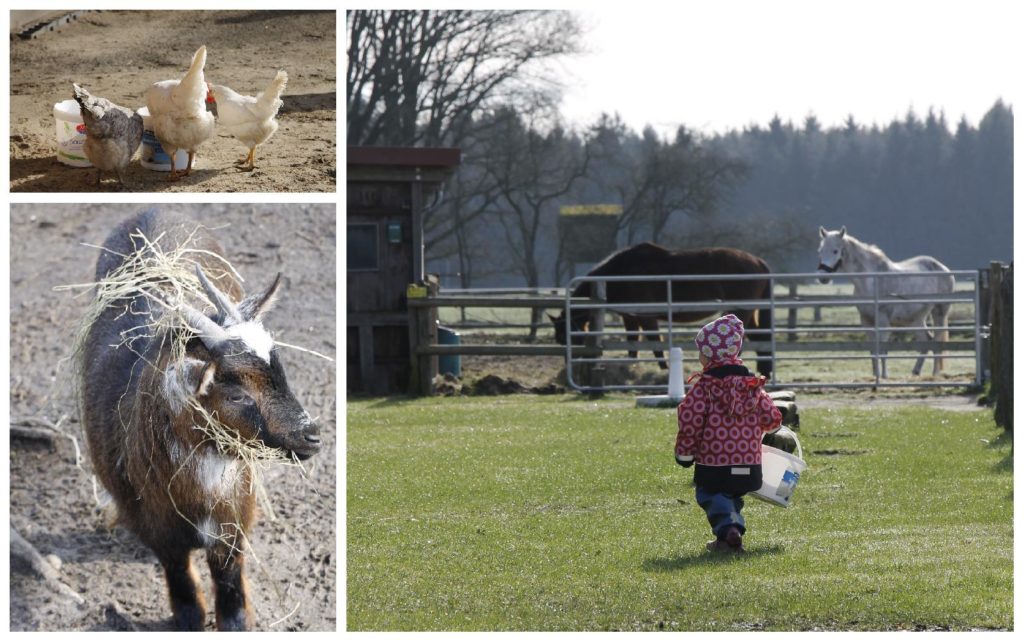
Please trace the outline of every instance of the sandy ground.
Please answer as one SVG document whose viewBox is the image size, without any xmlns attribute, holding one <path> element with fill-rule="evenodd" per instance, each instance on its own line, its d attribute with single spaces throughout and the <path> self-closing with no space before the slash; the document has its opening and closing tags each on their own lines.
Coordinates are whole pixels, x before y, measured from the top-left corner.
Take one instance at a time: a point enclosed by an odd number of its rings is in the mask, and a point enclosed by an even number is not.
<svg viewBox="0 0 1024 642">
<path fill-rule="evenodd" d="M 145 105 L 144 93 L 152 83 L 183 76 L 197 47 L 207 45 L 206 79 L 212 83 L 226 85 L 243 94 L 254 95 L 268 85 L 279 68 L 288 71 L 289 80 L 279 117 L 280 128 L 273 138 L 257 149 L 255 172 L 238 171 L 232 163 L 247 152 L 243 145 L 221 129 L 198 149 L 198 164 L 190 176 L 175 183 L 166 182 L 167 173 L 151 171 L 132 161 L 127 175 L 128 191 L 209 192 L 336 192 L 336 16 L 334 12 L 288 11 L 106 11 L 88 13 L 60 30 L 32 40 L 11 39 L 11 112 L 10 116 L 11 190 L 37 192 L 120 191 L 114 176 L 106 175 L 101 186 L 95 187 L 96 169 L 72 168 L 57 161 L 53 104 L 71 98 L 73 81 L 120 105 L 136 109 Z"/>
<path fill-rule="evenodd" d="M 91 282 L 98 251 L 81 243 L 101 244 L 115 223 L 141 209 L 138 204 L 94 205 L 16 204 L 11 206 L 11 410 L 13 426 L 42 420 L 57 423 L 83 450 L 84 461 L 77 467 L 74 442 L 61 437 L 53 447 L 21 440 L 11 441 L 11 525 L 43 554 L 60 558 L 60 579 L 85 599 L 81 605 L 50 590 L 32 575 L 16 572 L 11 575 L 11 630 L 159 630 L 168 627 L 170 614 L 162 573 L 153 554 L 124 529 L 107 530 L 95 507 L 91 471 L 64 358 L 87 298 L 52 290 L 57 285 Z M 265 482 L 278 521 L 262 516 L 254 526 L 253 546 L 257 560 L 249 557 L 249 583 L 258 629 L 336 631 L 336 455 L 337 449 L 335 364 L 295 350 L 280 349 L 282 362 L 297 398 L 321 425 L 324 449 L 308 463 L 305 480 L 294 467 L 270 469 Z M 337 351 L 335 277 L 336 217 L 334 205 L 166 205 L 210 224 L 230 224 L 216 235 L 251 292 L 267 286 L 279 270 L 285 275 L 285 292 L 265 322 L 277 339 L 334 357 Z M 197 551 L 195 558 L 208 599 L 211 595 L 208 569 Z"/>
</svg>

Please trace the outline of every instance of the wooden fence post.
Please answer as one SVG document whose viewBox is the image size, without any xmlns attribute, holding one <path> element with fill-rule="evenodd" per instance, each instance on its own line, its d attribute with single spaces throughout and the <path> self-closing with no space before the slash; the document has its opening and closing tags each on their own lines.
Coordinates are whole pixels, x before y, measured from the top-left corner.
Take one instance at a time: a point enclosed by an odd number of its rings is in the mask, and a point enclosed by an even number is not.
<svg viewBox="0 0 1024 642">
<path fill-rule="evenodd" d="M 437 343 L 437 323 L 438 311 L 436 307 L 430 306 L 425 307 L 409 306 L 410 366 L 410 380 L 409 391 L 416 395 L 430 395 L 434 393 L 433 378 L 438 370 L 438 357 L 434 355 L 422 355 L 417 352 L 419 347 Z M 411 298 L 431 298 L 437 296 L 439 289 L 439 282 L 435 275 L 426 275 L 422 283 L 409 285 L 408 294 Z"/>
<path fill-rule="evenodd" d="M 995 398 L 994 416 L 996 424 L 1012 433 L 1013 427 L 1013 265 L 1006 266 L 998 262 L 992 262 L 990 268 L 990 316 L 991 328 L 989 342 L 989 359 L 991 370 L 992 393 Z"/>
<path fill-rule="evenodd" d="M 978 291 L 978 310 L 974 311 L 978 319 L 978 323 L 982 329 L 982 336 L 984 340 L 980 341 L 978 358 L 982 384 L 989 383 L 991 379 L 991 367 L 990 354 L 991 342 L 984 332 L 984 328 L 991 330 L 991 315 L 993 311 L 992 307 L 990 282 L 992 269 L 980 269 L 976 287 Z"/>
</svg>

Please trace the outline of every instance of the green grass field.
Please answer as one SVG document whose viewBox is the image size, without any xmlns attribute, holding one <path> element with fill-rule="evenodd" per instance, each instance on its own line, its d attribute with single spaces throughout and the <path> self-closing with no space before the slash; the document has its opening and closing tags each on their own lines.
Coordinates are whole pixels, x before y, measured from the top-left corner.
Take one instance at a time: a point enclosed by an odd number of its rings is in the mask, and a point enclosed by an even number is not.
<svg viewBox="0 0 1024 642">
<path fill-rule="evenodd" d="M 625 395 L 590 402 L 576 397 L 510 397 L 348 401 L 347 534 L 347 626 L 349 630 L 782 630 L 1013 629 L 1012 444 L 994 424 L 989 411 L 955 412 L 923 408 L 801 410 L 801 438 L 809 468 L 800 480 L 791 509 L 782 509 L 750 499 L 746 508 L 748 556 L 722 558 L 703 551 L 711 531 L 693 497 L 692 473 L 673 464 L 674 418 L 671 410 L 637 410 Z"/>
</svg>

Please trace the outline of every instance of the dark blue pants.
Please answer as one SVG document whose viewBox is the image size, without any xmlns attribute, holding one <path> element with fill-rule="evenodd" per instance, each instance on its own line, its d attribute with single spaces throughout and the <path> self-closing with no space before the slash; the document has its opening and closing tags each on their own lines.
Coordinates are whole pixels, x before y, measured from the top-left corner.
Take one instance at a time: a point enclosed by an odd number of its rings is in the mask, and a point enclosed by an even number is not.
<svg viewBox="0 0 1024 642">
<path fill-rule="evenodd" d="M 696 489 L 696 500 L 706 514 L 714 534 L 720 538 L 724 537 L 726 529 L 731 526 L 736 526 L 741 534 L 745 533 L 745 524 L 741 513 L 744 503 L 742 494 L 735 494 L 709 491 L 699 485 Z"/>
</svg>

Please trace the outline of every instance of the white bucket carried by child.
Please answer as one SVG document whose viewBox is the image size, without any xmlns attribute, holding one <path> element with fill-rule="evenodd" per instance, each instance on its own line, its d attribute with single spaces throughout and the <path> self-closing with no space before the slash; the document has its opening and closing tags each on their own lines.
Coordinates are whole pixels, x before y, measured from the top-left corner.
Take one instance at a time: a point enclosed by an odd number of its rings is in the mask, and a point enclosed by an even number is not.
<svg viewBox="0 0 1024 642">
<path fill-rule="evenodd" d="M 797 455 L 766 445 L 762 445 L 762 484 L 761 488 L 751 493 L 752 497 L 783 507 L 788 507 L 790 499 L 802 472 L 807 468 L 806 462 L 802 459 L 802 449 L 798 439 L 793 435 L 796 440 Z"/>
<path fill-rule="evenodd" d="M 143 118 L 144 130 L 140 156 L 140 166 L 154 171 L 171 172 L 171 166 L 170 156 L 164 151 L 151 126 L 148 107 L 142 107 L 136 111 Z M 187 168 L 188 162 L 188 152 L 179 148 L 176 152 L 174 161 L 176 169 L 183 170 Z M 193 169 L 197 166 L 197 158 L 193 154 Z"/>
<path fill-rule="evenodd" d="M 60 162 L 73 167 L 87 168 L 93 166 L 85 155 L 83 148 L 86 138 L 86 131 L 79 105 L 73 98 L 54 104 L 53 111 L 56 123 L 57 151 L 57 157 Z"/>
</svg>

